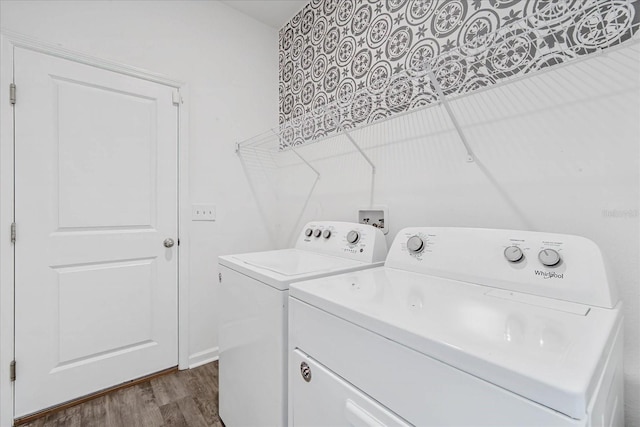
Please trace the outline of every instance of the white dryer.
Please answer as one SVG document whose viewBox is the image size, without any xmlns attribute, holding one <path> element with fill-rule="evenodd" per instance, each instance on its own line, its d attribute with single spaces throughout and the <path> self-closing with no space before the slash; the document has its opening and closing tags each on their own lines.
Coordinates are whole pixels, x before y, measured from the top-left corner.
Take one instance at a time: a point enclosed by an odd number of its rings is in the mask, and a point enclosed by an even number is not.
<svg viewBox="0 0 640 427">
<path fill-rule="evenodd" d="M 288 289 L 292 282 L 381 266 L 386 256 L 387 246 L 381 230 L 368 225 L 340 222 L 318 222 L 307 223 L 300 234 L 294 248 L 262 252 L 223 256 L 219 258 L 220 270 L 219 389 L 219 414 L 227 427 L 252 426 L 287 426 L 287 337 Z"/>
<path fill-rule="evenodd" d="M 402 230 L 392 244 L 384 267 L 297 283 L 290 288 L 289 422 L 294 426 L 359 425 L 472 426 L 623 426 L 622 320 L 621 305 L 598 247 L 590 240 L 575 236 L 521 231 L 450 228 L 410 228 Z"/>
</svg>

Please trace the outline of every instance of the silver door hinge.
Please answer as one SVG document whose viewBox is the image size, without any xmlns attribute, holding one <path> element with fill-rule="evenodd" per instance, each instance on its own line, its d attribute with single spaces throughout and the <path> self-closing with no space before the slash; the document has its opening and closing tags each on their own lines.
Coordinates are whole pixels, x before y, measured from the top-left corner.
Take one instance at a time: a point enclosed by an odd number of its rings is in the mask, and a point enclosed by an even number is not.
<svg viewBox="0 0 640 427">
<path fill-rule="evenodd" d="M 11 82 L 9 90 L 10 100 L 10 104 L 14 105 L 16 102 L 16 86 L 13 82 L 12 84 Z"/>
<path fill-rule="evenodd" d="M 10 381 L 13 382 L 16 380 L 16 362 L 14 359 L 10 364 Z"/>
<path fill-rule="evenodd" d="M 16 240 L 16 224 L 15 222 L 11 224 L 11 243 L 15 244 Z"/>
<path fill-rule="evenodd" d="M 174 90 L 172 94 L 172 101 L 173 105 L 180 105 L 182 102 L 182 98 L 180 93 L 178 90 Z"/>
<path fill-rule="evenodd" d="M 222 281 L 222 273 L 219 273 L 218 277 L 219 279 L 219 283 L 223 282 Z"/>
</svg>

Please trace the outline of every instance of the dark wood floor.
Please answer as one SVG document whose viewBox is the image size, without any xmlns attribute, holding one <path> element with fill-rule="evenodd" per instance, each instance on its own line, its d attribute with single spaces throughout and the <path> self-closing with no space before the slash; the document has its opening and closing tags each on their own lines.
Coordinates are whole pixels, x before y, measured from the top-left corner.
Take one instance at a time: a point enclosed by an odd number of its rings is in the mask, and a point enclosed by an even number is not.
<svg viewBox="0 0 640 427">
<path fill-rule="evenodd" d="M 30 427 L 48 427 L 52 426 L 77 427 L 139 427 L 184 426 L 223 426 L 218 416 L 218 363 L 214 362 L 199 367 L 170 374 L 127 388 L 119 390 L 93 400 L 44 417 L 24 425 Z"/>
</svg>

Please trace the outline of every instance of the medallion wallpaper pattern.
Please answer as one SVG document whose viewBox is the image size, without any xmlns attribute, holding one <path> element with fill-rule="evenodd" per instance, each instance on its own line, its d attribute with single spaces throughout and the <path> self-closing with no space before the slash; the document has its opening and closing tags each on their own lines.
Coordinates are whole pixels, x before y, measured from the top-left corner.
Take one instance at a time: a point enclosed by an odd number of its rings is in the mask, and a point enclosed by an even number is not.
<svg viewBox="0 0 640 427">
<path fill-rule="evenodd" d="M 433 102 L 438 99 L 438 90 L 429 77 L 434 75 L 443 94 L 453 96 L 494 84 L 503 79 L 531 72 L 618 44 L 631 37 L 638 28 L 638 1 L 626 0 L 313 0 L 279 31 L 279 118 L 281 130 L 280 149 L 306 143 L 336 131 L 340 127 L 348 129 Z"/>
</svg>

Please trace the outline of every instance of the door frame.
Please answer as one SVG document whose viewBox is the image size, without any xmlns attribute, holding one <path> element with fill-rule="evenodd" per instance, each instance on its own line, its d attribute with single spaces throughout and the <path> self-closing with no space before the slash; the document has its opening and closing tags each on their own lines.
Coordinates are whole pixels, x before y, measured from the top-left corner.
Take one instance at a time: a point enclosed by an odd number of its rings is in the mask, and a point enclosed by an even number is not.
<svg viewBox="0 0 640 427">
<path fill-rule="evenodd" d="M 138 68 L 71 50 L 0 28 L 0 233 L 0 427 L 13 426 L 14 414 L 14 385 L 10 380 L 10 362 L 14 360 L 15 348 L 14 319 L 14 287 L 15 281 L 14 260 L 14 247 L 10 240 L 11 224 L 14 220 L 14 131 L 13 108 L 9 102 L 9 86 L 14 80 L 14 49 L 18 47 L 133 77 L 165 85 L 174 88 L 180 95 L 181 101 L 178 106 L 178 251 L 178 369 L 187 369 L 189 364 L 188 326 L 189 244 L 189 219 L 191 214 L 188 179 L 188 106 L 189 96 L 187 83 Z M 19 104 L 20 89 L 16 89 Z M 19 376 L 19 361 L 16 370 Z"/>
</svg>

